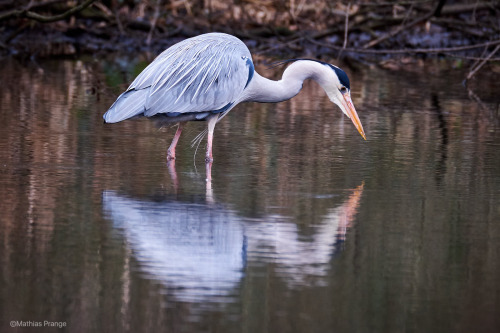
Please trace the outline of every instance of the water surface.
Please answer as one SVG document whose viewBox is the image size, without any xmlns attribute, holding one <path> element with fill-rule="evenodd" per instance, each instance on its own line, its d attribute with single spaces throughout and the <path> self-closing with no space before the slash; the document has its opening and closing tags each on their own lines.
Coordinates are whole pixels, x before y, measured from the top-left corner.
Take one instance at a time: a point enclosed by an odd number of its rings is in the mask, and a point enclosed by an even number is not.
<svg viewBox="0 0 500 333">
<path fill-rule="evenodd" d="M 492 332 L 500 331 L 500 142 L 497 76 L 482 74 L 467 91 L 460 83 L 465 73 L 454 69 L 438 73 L 424 66 L 407 73 L 365 69 L 350 73 L 354 101 L 369 140 L 364 141 L 350 122 L 314 83 L 306 83 L 298 97 L 280 104 L 249 104 L 237 106 L 215 129 L 213 170 L 207 175 L 204 163 L 204 143 L 192 149 L 191 142 L 206 124 L 190 123 L 182 135 L 175 164 L 166 164 L 166 151 L 175 128 L 159 129 L 147 120 L 133 120 L 111 125 L 102 123 L 102 115 L 144 64 L 116 59 L 102 62 L 57 60 L 24 64 L 11 60 L 2 62 L 0 101 L 0 331 L 21 331 L 34 329 L 10 328 L 10 321 L 64 321 L 69 332 L 177 331 L 186 332 Z M 44 326 L 36 331 L 54 331 Z"/>
</svg>

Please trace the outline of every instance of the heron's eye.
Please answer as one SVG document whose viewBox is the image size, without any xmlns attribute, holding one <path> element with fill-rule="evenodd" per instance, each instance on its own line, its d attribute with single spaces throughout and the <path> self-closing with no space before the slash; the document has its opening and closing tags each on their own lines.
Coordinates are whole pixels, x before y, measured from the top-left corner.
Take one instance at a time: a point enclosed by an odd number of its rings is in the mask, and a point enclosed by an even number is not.
<svg viewBox="0 0 500 333">
<path fill-rule="evenodd" d="M 342 94 L 348 93 L 346 92 L 348 91 L 347 88 L 345 86 L 343 86 L 339 89 Z"/>
</svg>

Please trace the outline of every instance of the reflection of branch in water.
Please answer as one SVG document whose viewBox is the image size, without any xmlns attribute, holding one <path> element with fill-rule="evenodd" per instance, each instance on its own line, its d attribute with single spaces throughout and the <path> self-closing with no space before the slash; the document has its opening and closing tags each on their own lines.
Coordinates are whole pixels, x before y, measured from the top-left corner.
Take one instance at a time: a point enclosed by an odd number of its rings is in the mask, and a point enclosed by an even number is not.
<svg viewBox="0 0 500 333">
<path fill-rule="evenodd" d="M 436 94 L 432 94 L 431 100 L 433 107 L 437 114 L 438 121 L 439 127 L 441 130 L 441 145 L 440 149 L 441 155 L 436 167 L 435 177 L 438 184 L 440 184 L 446 171 L 446 164 L 448 149 L 448 126 L 443 114 L 442 109 L 440 105 L 438 97 Z"/>
<path fill-rule="evenodd" d="M 477 103 L 481 110 L 488 112 L 488 115 L 490 119 L 490 121 L 494 122 L 495 125 L 498 126 L 499 118 L 498 116 L 495 116 L 495 111 L 490 108 L 475 94 L 471 88 L 467 87 L 467 90 L 469 98 Z M 497 109 L 498 111 L 498 107 L 497 105 Z"/>
<path fill-rule="evenodd" d="M 196 203 L 167 200 L 162 201 L 130 198 L 111 191 L 104 191 L 103 196 L 103 207 L 115 228 L 121 230 L 131 251 L 147 275 L 162 282 L 179 299 L 189 301 L 220 301 L 221 297 L 228 297 L 241 281 L 248 261 L 271 263 L 276 265 L 279 276 L 289 283 L 303 285 L 310 282 L 310 277 L 324 278 L 329 268 L 332 255 L 338 251 L 338 243 L 345 240 L 348 229 L 353 225 L 354 217 L 357 212 L 363 189 L 363 184 L 353 190 L 352 194 L 339 206 L 330 208 L 320 224 L 314 226 L 314 235 L 304 240 L 296 223 L 286 216 L 276 215 L 264 216 L 258 220 L 249 220 L 239 215 L 234 211 L 214 202 Z"/>
</svg>

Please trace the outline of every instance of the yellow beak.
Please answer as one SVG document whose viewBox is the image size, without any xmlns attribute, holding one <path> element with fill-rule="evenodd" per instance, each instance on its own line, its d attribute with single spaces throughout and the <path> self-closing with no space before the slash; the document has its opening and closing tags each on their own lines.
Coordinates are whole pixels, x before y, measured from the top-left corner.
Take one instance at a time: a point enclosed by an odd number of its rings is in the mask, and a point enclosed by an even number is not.
<svg viewBox="0 0 500 333">
<path fill-rule="evenodd" d="M 358 131 L 365 140 L 366 140 L 366 136 L 359 118 L 357 113 L 353 104 L 349 93 L 342 94 L 343 98 L 342 100 L 341 98 L 342 107 L 343 105 L 344 112 L 351 120 Z"/>
</svg>

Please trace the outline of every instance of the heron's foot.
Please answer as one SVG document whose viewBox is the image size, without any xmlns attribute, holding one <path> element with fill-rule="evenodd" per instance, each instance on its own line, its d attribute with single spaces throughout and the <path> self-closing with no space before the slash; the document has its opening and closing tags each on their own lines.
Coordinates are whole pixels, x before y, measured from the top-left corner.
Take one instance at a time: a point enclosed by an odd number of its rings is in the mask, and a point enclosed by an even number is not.
<svg viewBox="0 0 500 333">
<path fill-rule="evenodd" d="M 171 161 L 176 159 L 175 152 L 175 150 L 173 151 L 169 149 L 167 151 L 167 161 Z"/>
</svg>

